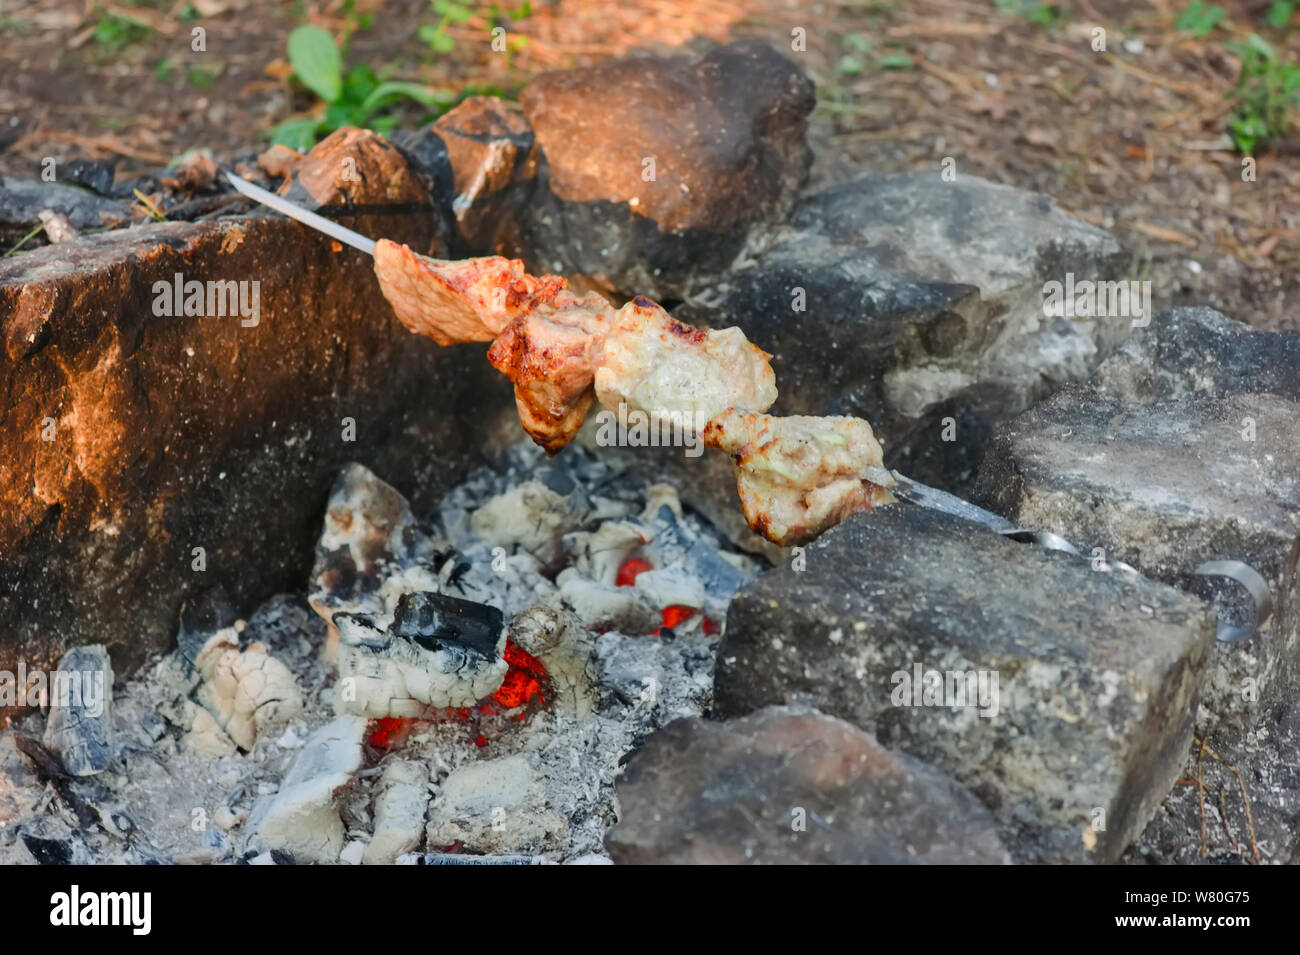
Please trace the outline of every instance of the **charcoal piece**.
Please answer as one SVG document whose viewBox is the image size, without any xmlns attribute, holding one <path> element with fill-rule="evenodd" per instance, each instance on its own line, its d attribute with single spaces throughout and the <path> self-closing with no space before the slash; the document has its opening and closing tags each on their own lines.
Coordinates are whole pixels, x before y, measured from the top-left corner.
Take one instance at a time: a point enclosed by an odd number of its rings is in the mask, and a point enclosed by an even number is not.
<svg viewBox="0 0 1300 955">
<path fill-rule="evenodd" d="M 62 164 L 57 173 L 62 181 L 87 187 L 100 196 L 110 197 L 115 173 L 111 163 L 77 159 L 73 159 Z"/>
<path fill-rule="evenodd" d="M 108 653 L 103 644 L 75 647 L 64 654 L 49 690 L 50 710 L 44 737 L 45 746 L 59 756 L 67 772 L 74 777 L 92 775 L 107 769 L 113 750 L 112 701 L 113 674 Z"/>
<path fill-rule="evenodd" d="M 65 770 L 58 756 L 33 737 L 18 733 L 14 737 L 15 748 L 28 760 L 34 772 L 42 781 L 50 783 L 61 798 L 75 814 L 79 826 L 84 829 L 97 824 L 98 813 L 73 790 L 70 784 L 72 778 Z"/>
<path fill-rule="evenodd" d="M 73 847 L 70 841 L 36 836 L 26 833 L 21 833 L 21 840 L 39 865 L 68 865 L 72 863 L 73 857 Z"/>
<path fill-rule="evenodd" d="M 716 548 L 701 541 L 697 541 L 688 548 L 687 556 L 691 569 L 701 578 L 710 597 L 728 602 L 749 580 L 749 576 L 724 559 Z"/>
<path fill-rule="evenodd" d="M 657 533 L 655 540 L 657 548 L 667 556 L 670 562 L 682 557 L 691 573 L 701 578 L 709 598 L 725 606 L 738 591 L 748 583 L 750 576 L 722 557 L 716 546 L 699 539 L 690 539 L 669 506 L 663 505 L 655 519 L 667 526 Z"/>
<path fill-rule="evenodd" d="M 538 469 L 535 477 L 551 490 L 558 494 L 565 496 L 571 495 L 578 486 L 572 474 L 562 466 L 548 466 Z"/>
<path fill-rule="evenodd" d="M 66 216 L 74 227 L 80 231 L 128 224 L 131 216 L 129 205 L 98 196 L 86 190 L 59 182 L 52 183 L 7 179 L 0 188 L 0 227 L 15 228 L 32 226 L 39 223 L 39 213 L 46 208 Z"/>
<path fill-rule="evenodd" d="M 154 710 L 145 710 L 140 717 L 140 727 L 147 739 L 153 742 L 157 742 L 167 734 L 167 724 L 165 719 Z"/>
<path fill-rule="evenodd" d="M 173 861 L 148 844 L 136 841 L 129 846 L 128 853 L 129 865 L 137 865 L 166 866 L 175 864 Z"/>
<path fill-rule="evenodd" d="M 327 636 L 327 625 L 312 609 L 303 596 L 292 594 L 280 594 L 265 602 L 252 613 L 241 636 L 243 643 L 262 643 L 273 651 L 281 651 L 294 648 L 300 639 L 305 639 L 313 645 L 323 643 Z"/>
<path fill-rule="evenodd" d="M 495 660 L 497 643 L 504 625 L 502 611 L 491 606 L 435 593 L 420 592 L 403 595 L 398 604 L 391 632 L 433 652 L 454 645 L 472 652 L 486 660 Z"/>
</svg>

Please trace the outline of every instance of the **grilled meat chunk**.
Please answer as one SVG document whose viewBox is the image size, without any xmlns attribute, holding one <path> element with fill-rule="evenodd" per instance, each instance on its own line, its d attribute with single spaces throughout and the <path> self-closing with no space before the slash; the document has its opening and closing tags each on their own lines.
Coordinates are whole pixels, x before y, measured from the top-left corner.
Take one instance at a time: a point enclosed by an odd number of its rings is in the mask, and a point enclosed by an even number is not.
<svg viewBox="0 0 1300 955">
<path fill-rule="evenodd" d="M 563 290 L 552 304 L 545 304 L 512 321 L 497 338 L 487 353 L 489 362 L 514 382 L 516 403 L 523 427 L 534 441 L 553 455 L 573 440 L 595 398 L 592 386 L 599 350 L 612 311 L 602 297 L 592 292 L 580 299 Z"/>
<path fill-rule="evenodd" d="M 553 275 L 533 276 L 524 271 L 522 261 L 493 256 L 454 261 L 434 259 L 414 253 L 410 248 L 381 238 L 374 246 L 374 268 L 383 293 L 401 322 L 412 332 L 428 336 L 442 346 L 468 342 L 493 340 L 512 320 L 543 304 L 553 302 L 562 293 L 567 295 L 567 280 Z"/>
<path fill-rule="evenodd" d="M 710 420 L 704 431 L 705 445 L 729 453 L 735 467 L 742 508 L 751 528 L 781 546 L 805 543 L 853 513 L 894 501 L 890 491 L 865 479 L 866 468 L 882 466 L 883 453 L 867 421 L 850 417 L 772 416 L 730 408 Z"/>
<path fill-rule="evenodd" d="M 769 354 L 749 342 L 739 328 L 712 330 L 696 328 L 672 318 L 661 306 L 641 296 L 619 309 L 605 337 L 600 364 L 595 375 L 595 390 L 603 406 L 615 412 L 624 403 L 629 411 L 643 411 L 655 427 L 673 416 L 697 431 L 710 419 L 731 406 L 763 412 L 776 400 L 777 392 Z"/>
</svg>

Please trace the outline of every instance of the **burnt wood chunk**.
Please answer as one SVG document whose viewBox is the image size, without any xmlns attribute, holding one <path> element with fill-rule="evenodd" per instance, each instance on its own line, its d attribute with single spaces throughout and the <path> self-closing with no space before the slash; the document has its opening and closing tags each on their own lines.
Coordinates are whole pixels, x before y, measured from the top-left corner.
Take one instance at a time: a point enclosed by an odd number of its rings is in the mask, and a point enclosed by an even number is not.
<svg viewBox="0 0 1300 955">
<path fill-rule="evenodd" d="M 497 644 L 504 625 L 502 612 L 494 607 L 437 593 L 420 592 L 404 594 L 398 604 L 391 632 L 432 651 L 454 646 L 465 649 L 487 660 L 495 660 Z"/>
</svg>

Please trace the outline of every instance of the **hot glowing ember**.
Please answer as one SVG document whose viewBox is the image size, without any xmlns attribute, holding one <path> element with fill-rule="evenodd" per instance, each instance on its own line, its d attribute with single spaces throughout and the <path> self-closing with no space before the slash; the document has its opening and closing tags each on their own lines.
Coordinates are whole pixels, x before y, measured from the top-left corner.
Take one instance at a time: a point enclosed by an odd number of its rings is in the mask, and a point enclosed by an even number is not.
<svg viewBox="0 0 1300 955">
<path fill-rule="evenodd" d="M 694 615 L 695 609 L 691 607 L 683 605 L 671 605 L 663 609 L 661 613 L 662 617 L 662 626 L 669 628 L 674 628 Z"/>
<path fill-rule="evenodd" d="M 646 558 L 634 557 L 625 561 L 619 568 L 615 581 L 616 586 L 633 586 L 638 575 L 642 573 L 653 569 L 653 565 Z"/>
<path fill-rule="evenodd" d="M 544 690 L 549 693 L 549 677 L 545 667 L 539 660 L 518 647 L 507 639 L 504 656 L 509 668 L 501 687 L 488 699 L 505 710 L 524 706 L 535 699 L 539 708 L 547 705 Z M 518 718 L 523 719 L 523 714 Z"/>
<path fill-rule="evenodd" d="M 408 718 L 386 717 L 371 721 L 366 743 L 370 748 L 380 751 L 387 751 L 402 743 L 416 721 Z"/>
</svg>

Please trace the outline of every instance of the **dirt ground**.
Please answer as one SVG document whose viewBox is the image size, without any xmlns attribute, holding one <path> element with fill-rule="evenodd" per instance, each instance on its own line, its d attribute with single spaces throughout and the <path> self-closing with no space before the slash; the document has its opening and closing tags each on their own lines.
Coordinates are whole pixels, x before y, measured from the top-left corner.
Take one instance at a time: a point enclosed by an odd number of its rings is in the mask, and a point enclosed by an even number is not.
<svg viewBox="0 0 1300 955">
<path fill-rule="evenodd" d="M 953 169 L 1052 194 L 1068 211 L 1115 232 L 1134 254 L 1132 277 L 1152 279 L 1155 307 L 1203 302 L 1259 327 L 1300 327 L 1300 129 L 1256 152 L 1254 181 L 1243 181 L 1242 159 L 1224 135 L 1239 61 L 1228 45 L 1257 31 L 1293 62 L 1300 50 L 1300 12 L 1284 30 L 1264 25 L 1267 0 L 1218 0 L 1226 15 L 1204 39 L 1176 26 L 1188 0 L 1079 0 L 1048 9 L 1030 0 L 824 0 L 618 0 L 537 0 L 523 10 L 518 0 L 493 4 L 462 0 L 474 15 L 445 27 L 455 49 L 434 54 L 417 31 L 441 21 L 427 0 L 118 0 L 7 0 L 0 8 L 0 174 L 37 179 L 43 157 L 113 159 L 122 178 L 203 146 L 222 156 L 263 144 L 272 125 L 319 105 L 311 94 L 289 83 L 284 43 L 291 28 L 305 21 L 352 34 L 345 60 L 385 76 L 463 92 L 513 94 L 536 72 L 597 61 L 641 48 L 659 52 L 686 43 L 761 35 L 804 65 L 820 86 L 812 134 L 818 150 L 815 182 L 841 181 L 863 170 Z M 509 54 L 493 52 L 489 37 L 498 25 L 515 41 Z M 418 124 L 427 113 L 405 105 L 402 121 Z M 1093 50 L 1098 27 L 1106 30 L 1106 51 Z M 203 29 L 204 51 L 193 50 L 196 28 Z"/>
</svg>

